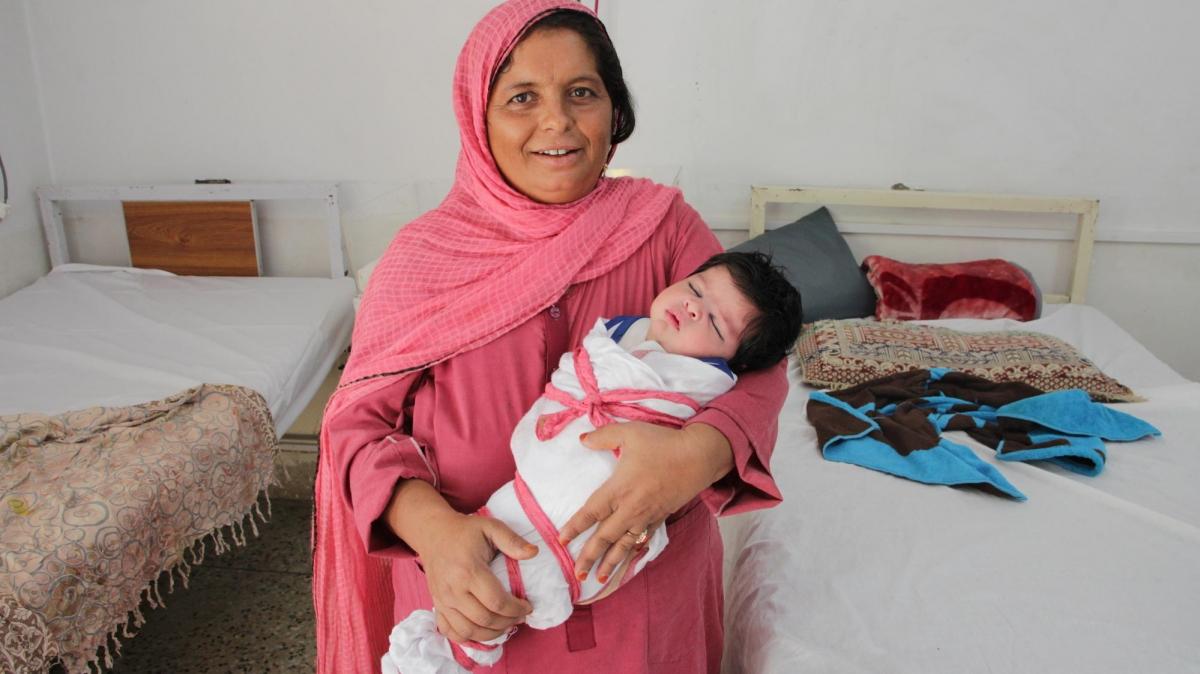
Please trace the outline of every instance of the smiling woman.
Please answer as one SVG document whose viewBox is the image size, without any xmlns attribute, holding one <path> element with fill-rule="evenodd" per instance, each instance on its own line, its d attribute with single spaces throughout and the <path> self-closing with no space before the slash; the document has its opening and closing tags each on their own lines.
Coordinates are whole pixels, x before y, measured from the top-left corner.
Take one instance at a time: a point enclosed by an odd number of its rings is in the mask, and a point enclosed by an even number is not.
<svg viewBox="0 0 1200 674">
<path fill-rule="evenodd" d="M 605 87 L 596 70 L 594 60 L 580 35 L 567 29 L 546 29 L 529 36 L 514 50 L 509 66 L 500 72 L 488 105 L 487 124 L 490 149 L 503 174 L 513 187 L 527 196 L 543 203 L 566 203 L 577 200 L 592 190 L 599 179 L 610 152 L 613 108 Z"/>
<path fill-rule="evenodd" d="M 500 67 L 493 82 L 486 115 L 489 147 L 497 164 L 510 185 L 533 200 L 549 204 L 566 203 L 577 200 L 594 189 L 615 146 L 632 134 L 634 122 L 632 106 L 616 54 L 594 20 L 576 12 L 561 12 L 544 19 L 518 45 Z"/>
<path fill-rule="evenodd" d="M 595 14 L 574 0 L 515 0 L 498 5 L 476 25 L 458 57 L 452 98 L 462 140 L 454 187 L 440 206 L 403 227 L 374 271 L 356 320 L 352 355 L 324 414 L 316 495 L 314 580 L 319 672 L 378 671 L 391 626 L 417 609 L 433 609 L 438 631 L 455 643 L 483 642 L 508 633 L 532 611 L 531 603 L 510 593 L 488 567 L 494 556 L 528 560 L 538 548 L 481 508 L 496 489 L 514 479 L 515 464 L 508 440 L 522 415 L 543 391 L 552 370 L 602 316 L 644 315 L 658 292 L 687 278 L 722 247 L 678 191 L 643 179 L 603 177 L 604 165 L 635 127 L 632 106 L 615 51 Z M 786 389 L 783 368 L 748 373 L 677 429 L 638 422 L 612 423 L 588 434 L 587 449 L 621 450 L 616 469 L 559 529 L 560 547 L 571 545 L 578 580 L 609 578 L 656 531 L 664 526 L 672 544 L 629 583 L 595 606 L 577 607 L 565 624 L 548 630 L 518 630 L 506 646 L 497 671 L 717 672 L 721 658 L 721 543 L 713 514 L 766 507 L 780 498 L 766 467 Z M 696 310 L 720 282 L 705 276 L 684 287 L 678 311 Z M 743 327 L 740 316 L 719 314 L 710 326 L 729 338 Z"/>
</svg>

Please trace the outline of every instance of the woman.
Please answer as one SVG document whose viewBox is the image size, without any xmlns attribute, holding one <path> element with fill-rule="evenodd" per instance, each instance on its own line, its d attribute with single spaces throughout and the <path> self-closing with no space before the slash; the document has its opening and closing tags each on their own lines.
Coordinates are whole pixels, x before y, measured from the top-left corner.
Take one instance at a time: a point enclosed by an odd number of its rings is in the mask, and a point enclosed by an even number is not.
<svg viewBox="0 0 1200 674">
<path fill-rule="evenodd" d="M 518 419 L 542 389 L 560 355 L 577 344 L 597 317 L 643 313 L 657 292 L 689 274 L 721 246 L 676 190 L 640 180 L 601 177 L 615 146 L 630 135 L 635 119 L 616 56 L 598 20 L 579 3 L 559 0 L 514 0 L 492 10 L 475 28 L 458 57 L 453 96 L 462 145 L 454 187 L 442 205 L 401 229 L 373 275 L 355 326 L 352 356 L 323 420 L 314 543 L 314 583 L 320 672 L 377 671 L 390 626 L 416 608 L 435 608 L 440 630 L 454 641 L 485 641 L 518 624 L 530 605 L 504 592 L 487 567 L 496 552 L 520 558 L 533 554 L 531 546 L 494 519 L 472 514 L 515 470 L 507 442 Z M 494 671 L 718 671 L 721 651 L 721 543 L 713 514 L 765 507 L 780 499 L 767 468 L 787 383 L 782 366 L 746 376 L 679 431 L 638 423 L 614 424 L 590 434 L 587 445 L 598 450 L 623 448 L 617 471 L 562 531 L 564 538 L 579 535 L 595 524 L 575 570 L 607 576 L 655 528 L 666 524 L 672 543 L 661 557 L 620 591 L 589 607 L 580 607 L 561 629 L 517 632 Z"/>
</svg>

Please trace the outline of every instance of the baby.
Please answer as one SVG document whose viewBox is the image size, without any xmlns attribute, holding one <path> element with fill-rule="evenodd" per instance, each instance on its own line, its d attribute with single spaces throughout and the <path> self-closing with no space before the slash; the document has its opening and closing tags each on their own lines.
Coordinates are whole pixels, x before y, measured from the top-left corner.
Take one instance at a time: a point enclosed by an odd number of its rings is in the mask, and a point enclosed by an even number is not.
<svg viewBox="0 0 1200 674">
<path fill-rule="evenodd" d="M 517 424 L 510 441 L 517 468 L 515 479 L 496 490 L 480 513 L 497 518 L 540 549 L 536 556 L 519 562 L 498 554 L 490 568 L 508 591 L 529 600 L 533 608 L 524 623 L 537 630 L 561 625 L 572 613 L 573 605 L 591 603 L 617 589 L 662 552 L 668 541 L 665 527 L 658 527 L 647 540 L 639 540 L 639 551 L 603 583 L 592 574 L 581 582 L 575 576 L 574 561 L 589 536 L 579 535 L 565 547 L 558 542 L 558 530 L 613 472 L 617 459 L 614 453 L 589 450 L 579 442 L 580 435 L 613 421 L 639 420 L 679 427 L 703 405 L 733 387 L 737 373 L 768 367 L 782 360 L 800 332 L 801 298 L 779 269 L 762 253 L 723 253 L 710 258 L 690 276 L 662 291 L 652 302 L 649 317 L 620 317 L 597 323 L 574 352 L 563 355 L 544 392 Z M 497 662 L 512 631 L 488 642 L 458 646 L 437 632 L 435 616 L 429 611 L 415 611 L 392 629 L 389 651 L 382 658 L 383 673 L 454 673 Z"/>
</svg>

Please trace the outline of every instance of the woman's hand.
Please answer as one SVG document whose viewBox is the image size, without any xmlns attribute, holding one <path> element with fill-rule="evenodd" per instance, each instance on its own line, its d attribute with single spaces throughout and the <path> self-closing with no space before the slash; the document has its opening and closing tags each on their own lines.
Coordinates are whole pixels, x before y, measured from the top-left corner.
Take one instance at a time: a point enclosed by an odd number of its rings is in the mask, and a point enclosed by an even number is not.
<svg viewBox="0 0 1200 674">
<path fill-rule="evenodd" d="M 723 435 L 713 427 L 700 423 L 678 430 L 641 422 L 626 422 L 607 425 L 580 438 L 589 449 L 609 451 L 620 447 L 621 453 L 615 472 L 585 503 L 560 530 L 560 541 L 566 544 L 595 523 L 600 523 L 576 560 L 576 576 L 583 580 L 598 560 L 597 578 L 603 584 L 622 561 L 635 551 L 641 532 L 652 533 L 665 519 L 727 473 L 733 466 L 732 449 Z"/>
<path fill-rule="evenodd" d="M 497 637 L 522 620 L 533 610 L 529 602 L 510 595 L 491 572 L 490 564 L 497 551 L 522 561 L 535 556 L 538 550 L 497 519 L 475 515 L 464 515 L 452 509 L 431 485 L 417 480 L 406 480 L 398 488 L 389 509 L 388 518 L 395 532 L 417 552 L 425 571 L 428 587 L 432 597 L 439 631 L 454 642 L 484 641 Z"/>
</svg>

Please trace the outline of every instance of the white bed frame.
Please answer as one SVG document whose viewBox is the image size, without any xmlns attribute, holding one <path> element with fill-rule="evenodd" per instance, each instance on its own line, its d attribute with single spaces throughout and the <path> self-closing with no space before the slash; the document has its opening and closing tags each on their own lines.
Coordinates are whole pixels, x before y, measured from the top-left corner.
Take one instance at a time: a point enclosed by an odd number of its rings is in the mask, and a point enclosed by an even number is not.
<svg viewBox="0 0 1200 674">
<path fill-rule="evenodd" d="M 1083 303 L 1085 299 L 1100 202 L 1092 198 L 1028 196 L 939 192 L 904 189 L 866 189 L 799 186 L 752 186 L 749 237 L 764 234 L 767 203 L 809 204 L 816 206 L 843 206 L 1003 212 L 1041 214 L 1076 215 L 1075 235 L 1067 238 L 1075 242 L 1075 251 L 1068 294 L 1043 294 L 1043 301 L 1050 303 Z M 1033 235 L 1030 229 L 1030 236 L 1009 238 L 1048 238 Z M 972 227 L 987 226 L 977 222 L 970 222 Z"/>
<path fill-rule="evenodd" d="M 52 268 L 71 262 L 64 229 L 62 204 L 68 202 L 95 201 L 260 201 L 300 200 L 317 201 L 324 205 L 329 261 L 329 278 L 340 279 L 347 276 L 346 257 L 340 215 L 338 187 L 336 183 L 231 183 L 124 186 L 42 186 L 36 190 Z M 347 345 L 343 344 L 325 356 L 316 370 L 319 374 L 296 392 L 297 403 L 285 410 L 276 421 L 277 432 L 293 444 L 308 444 L 303 436 L 284 435 L 311 401 Z M 262 272 L 262 257 L 259 253 L 259 271 Z"/>
<path fill-rule="evenodd" d="M 341 224 L 337 185 L 332 183 L 233 183 L 229 184 L 195 184 L 127 186 L 55 186 L 39 187 L 36 191 L 52 267 L 71 262 L 64 230 L 61 203 L 73 201 L 228 201 L 301 200 L 316 200 L 324 203 L 331 278 L 341 278 L 347 275 L 346 260 Z"/>
</svg>

